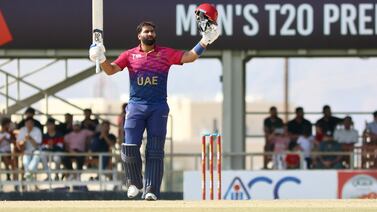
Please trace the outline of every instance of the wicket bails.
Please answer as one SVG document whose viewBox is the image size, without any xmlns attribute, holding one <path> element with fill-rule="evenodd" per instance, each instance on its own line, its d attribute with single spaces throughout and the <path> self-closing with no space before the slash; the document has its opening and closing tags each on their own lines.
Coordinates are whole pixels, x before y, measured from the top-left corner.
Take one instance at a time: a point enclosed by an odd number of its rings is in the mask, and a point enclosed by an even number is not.
<svg viewBox="0 0 377 212">
<path fill-rule="evenodd" d="M 214 139 L 216 138 L 216 148 L 217 176 L 217 197 L 220 201 L 221 197 L 221 175 L 222 163 L 221 165 L 222 158 L 221 135 L 217 134 L 206 134 L 202 136 L 202 158 L 201 156 L 202 162 L 202 199 L 205 200 L 206 198 L 206 173 L 207 169 L 206 168 L 207 160 L 206 156 L 207 156 L 206 152 L 207 148 L 207 138 L 209 138 L 209 172 L 210 184 L 209 192 L 210 200 L 214 200 L 214 167 L 213 169 L 214 161 Z"/>
</svg>

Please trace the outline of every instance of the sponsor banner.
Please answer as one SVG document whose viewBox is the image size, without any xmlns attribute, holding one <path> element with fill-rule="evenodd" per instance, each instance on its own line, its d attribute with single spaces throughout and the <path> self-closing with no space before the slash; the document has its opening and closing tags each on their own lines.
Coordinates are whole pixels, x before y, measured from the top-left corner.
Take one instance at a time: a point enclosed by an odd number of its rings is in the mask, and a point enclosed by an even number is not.
<svg viewBox="0 0 377 212">
<path fill-rule="evenodd" d="M 207 0 L 216 6 L 219 14 L 218 25 L 222 35 L 210 49 L 262 49 L 377 49 L 377 0 L 299 0 L 271 0 L 267 1 L 257 0 Z M 62 1 L 40 0 L 27 1 L 23 0 L 1 0 L 0 7 L 3 18 L 0 17 L 9 28 L 10 33 L 6 32 L 4 27 L 0 26 L 1 34 L 5 33 L 13 35 L 13 40 L 8 35 L 0 44 L 0 48 L 15 49 L 87 49 L 92 41 L 91 12 L 91 0 L 66 0 Z M 198 0 L 165 0 L 163 4 L 159 1 L 147 0 L 130 1 L 120 0 L 104 1 L 104 41 L 107 49 L 121 49 L 135 47 L 138 43 L 135 27 L 143 20 L 153 21 L 157 26 L 157 40 L 159 44 L 181 49 L 191 49 L 200 39 L 196 23 L 194 12 L 197 6 L 204 1 Z"/>
<path fill-rule="evenodd" d="M 341 199 L 377 199 L 377 171 L 338 171 L 338 198 Z"/>
<path fill-rule="evenodd" d="M 271 199 L 337 199 L 337 171 L 331 170 L 325 171 L 319 170 L 321 171 L 222 171 L 222 199 L 229 200 L 239 200 L 262 199 L 266 200 Z M 184 200 L 201 200 L 201 172 L 197 171 L 184 172 Z M 207 173 L 207 200 L 209 196 L 209 178 L 208 180 L 209 173 Z M 215 174 L 215 188 L 216 188 L 217 179 Z M 217 192 L 215 189 L 215 198 Z"/>
</svg>

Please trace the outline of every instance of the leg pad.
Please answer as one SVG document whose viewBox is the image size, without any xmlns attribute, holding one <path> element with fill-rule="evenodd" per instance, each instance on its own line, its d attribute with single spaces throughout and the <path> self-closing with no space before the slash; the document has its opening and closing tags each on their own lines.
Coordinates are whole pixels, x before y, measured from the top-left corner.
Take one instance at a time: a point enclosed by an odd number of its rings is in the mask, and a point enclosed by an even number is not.
<svg viewBox="0 0 377 212">
<path fill-rule="evenodd" d="M 139 146 L 135 145 L 122 144 L 121 149 L 121 157 L 123 162 L 123 166 L 125 171 L 126 181 L 128 185 L 134 185 L 139 189 L 143 188 L 142 177 L 142 163 Z"/>
</svg>

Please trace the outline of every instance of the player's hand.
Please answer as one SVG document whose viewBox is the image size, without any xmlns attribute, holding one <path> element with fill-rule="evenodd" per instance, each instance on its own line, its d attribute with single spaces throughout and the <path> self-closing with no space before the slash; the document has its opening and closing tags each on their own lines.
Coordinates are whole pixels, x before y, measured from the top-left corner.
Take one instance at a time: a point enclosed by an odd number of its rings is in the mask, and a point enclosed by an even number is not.
<svg viewBox="0 0 377 212">
<path fill-rule="evenodd" d="M 211 44 L 212 43 L 219 37 L 220 33 L 218 29 L 217 25 L 213 24 L 209 27 L 209 29 L 204 32 L 202 32 L 202 38 L 200 42 L 205 45 Z"/>
<path fill-rule="evenodd" d="M 97 58 L 98 59 L 100 63 L 106 62 L 104 61 L 106 60 L 105 51 L 106 51 L 104 45 L 102 44 L 93 44 L 90 46 L 89 53 L 89 57 L 91 61 L 96 62 Z"/>
</svg>

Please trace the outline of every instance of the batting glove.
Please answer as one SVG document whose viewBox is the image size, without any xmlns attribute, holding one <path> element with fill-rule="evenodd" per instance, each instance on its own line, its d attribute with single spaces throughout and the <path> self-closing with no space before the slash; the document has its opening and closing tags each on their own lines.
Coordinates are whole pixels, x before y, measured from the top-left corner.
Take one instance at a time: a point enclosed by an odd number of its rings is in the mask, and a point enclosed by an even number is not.
<svg viewBox="0 0 377 212">
<path fill-rule="evenodd" d="M 204 32 L 202 32 L 202 38 L 200 42 L 205 45 L 211 44 L 219 37 L 220 33 L 217 27 L 217 25 L 213 24 L 209 27 L 209 29 Z"/>
<path fill-rule="evenodd" d="M 106 52 L 106 50 L 103 44 L 99 43 L 101 44 L 93 44 L 90 46 L 89 53 L 89 57 L 91 61 L 96 62 L 97 58 L 101 64 L 102 63 L 106 61 L 105 50 Z"/>
</svg>

